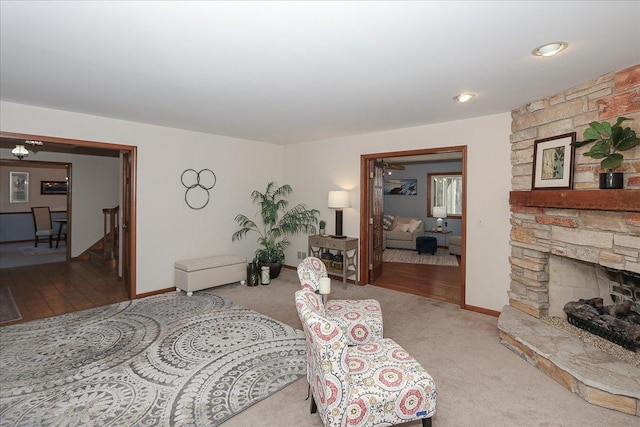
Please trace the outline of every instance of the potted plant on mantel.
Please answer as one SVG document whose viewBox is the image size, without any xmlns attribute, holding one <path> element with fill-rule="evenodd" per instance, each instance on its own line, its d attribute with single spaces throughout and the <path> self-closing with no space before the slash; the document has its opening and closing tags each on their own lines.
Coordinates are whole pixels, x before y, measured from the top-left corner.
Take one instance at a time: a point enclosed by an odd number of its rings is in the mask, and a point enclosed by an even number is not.
<svg viewBox="0 0 640 427">
<path fill-rule="evenodd" d="M 573 142 L 571 145 L 575 147 L 581 147 L 590 143 L 595 143 L 588 152 L 583 153 L 583 155 L 597 159 L 602 159 L 601 166 L 608 171 L 600 173 L 599 180 L 599 189 L 619 189 L 623 188 L 623 173 L 613 171 L 622 164 L 624 157 L 618 152 L 628 150 L 640 144 L 640 139 L 636 138 L 636 133 L 628 127 L 624 128 L 621 125 L 624 121 L 633 120 L 625 117 L 619 117 L 613 126 L 608 122 L 591 122 L 583 134 L 585 141 Z"/>
<path fill-rule="evenodd" d="M 242 240 L 250 231 L 256 232 L 259 236 L 257 240 L 260 246 L 255 253 L 255 258 L 260 266 L 267 265 L 270 271 L 270 279 L 276 278 L 280 273 L 285 256 L 284 252 L 290 245 L 287 236 L 303 232 L 312 234 L 316 232 L 315 226 L 319 212 L 315 209 L 309 209 L 303 204 L 299 204 L 287 211 L 289 202 L 285 199 L 293 192 L 292 187 L 286 184 L 278 187 L 275 182 L 269 182 L 264 193 L 254 190 L 251 194 L 252 202 L 260 206 L 259 214 L 262 221 L 261 228 L 253 221 L 243 214 L 239 214 L 234 218 L 241 228 L 232 235 L 232 241 Z"/>
</svg>

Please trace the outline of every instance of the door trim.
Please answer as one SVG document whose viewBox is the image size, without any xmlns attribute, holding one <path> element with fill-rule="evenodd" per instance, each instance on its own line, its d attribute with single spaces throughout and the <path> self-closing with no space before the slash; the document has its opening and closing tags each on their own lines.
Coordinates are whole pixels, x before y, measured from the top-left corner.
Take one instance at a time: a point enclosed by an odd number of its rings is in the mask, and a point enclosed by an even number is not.
<svg viewBox="0 0 640 427">
<path fill-rule="evenodd" d="M 37 140 L 51 144 L 71 145 L 75 146 L 91 148 L 97 148 L 116 151 L 120 153 L 124 152 L 128 153 L 130 159 L 128 172 L 131 179 L 130 194 L 123 194 L 122 197 L 127 199 L 131 210 L 130 214 L 131 218 L 128 219 L 129 245 L 129 255 L 128 259 L 122 259 L 122 262 L 128 263 L 130 277 L 125 277 L 123 272 L 123 280 L 128 279 L 129 298 L 133 299 L 137 297 L 136 288 L 136 215 L 137 209 L 136 204 L 137 184 L 136 180 L 137 174 L 137 147 L 128 145 L 107 143 L 94 141 L 72 139 L 30 134 L 15 133 L 0 131 L 0 138 L 31 140 Z M 125 171 L 121 169 L 121 180 L 126 179 Z M 71 200 L 69 196 L 68 201 L 68 209 L 70 213 Z M 127 219 L 121 217 L 121 223 L 124 224 Z M 126 271 L 123 265 L 122 272 Z"/>
<path fill-rule="evenodd" d="M 467 199 L 467 145 L 442 147 L 401 151 L 365 154 L 361 155 L 360 164 L 360 242 L 360 260 L 359 273 L 360 283 L 365 284 L 370 283 L 370 274 L 368 266 L 371 249 L 369 226 L 369 219 L 372 215 L 371 208 L 371 181 L 369 177 L 369 162 L 379 158 L 388 158 L 423 155 L 453 152 L 462 152 L 462 158 L 463 194 L 462 219 L 461 223 L 462 229 L 461 243 L 462 247 L 462 254 L 460 262 L 461 276 L 460 293 L 461 291 L 460 308 L 466 308 L 466 243 L 467 217 L 466 213 Z"/>
</svg>

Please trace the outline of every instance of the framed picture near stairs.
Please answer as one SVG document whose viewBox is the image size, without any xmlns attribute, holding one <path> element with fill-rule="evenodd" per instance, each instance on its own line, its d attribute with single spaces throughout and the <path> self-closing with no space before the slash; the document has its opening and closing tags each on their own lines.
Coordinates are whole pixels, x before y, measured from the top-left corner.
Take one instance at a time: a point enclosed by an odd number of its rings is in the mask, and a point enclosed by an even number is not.
<svg viewBox="0 0 640 427">
<path fill-rule="evenodd" d="M 9 199 L 10 203 L 28 203 L 29 199 L 29 172 L 10 172 L 10 177 L 9 181 L 10 185 L 9 194 Z"/>
</svg>

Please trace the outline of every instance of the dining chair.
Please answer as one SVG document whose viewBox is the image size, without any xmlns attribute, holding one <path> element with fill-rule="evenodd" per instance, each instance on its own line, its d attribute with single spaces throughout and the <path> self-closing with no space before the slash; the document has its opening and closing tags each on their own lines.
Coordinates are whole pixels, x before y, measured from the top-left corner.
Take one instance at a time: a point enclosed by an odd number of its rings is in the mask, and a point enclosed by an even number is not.
<svg viewBox="0 0 640 427">
<path fill-rule="evenodd" d="M 35 237 L 35 247 L 37 247 L 39 239 L 48 239 L 50 249 L 52 246 L 53 238 L 56 233 L 52 226 L 51 214 L 50 209 L 47 205 L 43 207 L 32 207 L 31 209 L 34 223 Z"/>
</svg>

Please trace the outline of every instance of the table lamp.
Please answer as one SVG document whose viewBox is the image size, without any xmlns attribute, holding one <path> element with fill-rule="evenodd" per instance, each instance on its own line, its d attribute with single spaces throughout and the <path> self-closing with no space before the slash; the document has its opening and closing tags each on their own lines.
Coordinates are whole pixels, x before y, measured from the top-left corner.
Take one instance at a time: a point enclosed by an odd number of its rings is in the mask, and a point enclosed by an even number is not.
<svg viewBox="0 0 640 427">
<path fill-rule="evenodd" d="M 438 207 L 434 206 L 432 209 L 432 216 L 437 219 L 437 230 L 442 232 L 443 228 L 442 226 L 443 222 L 443 218 L 447 218 L 447 212 L 445 207 Z"/>
<path fill-rule="evenodd" d="M 349 194 L 347 191 L 330 191 L 328 197 L 328 208 L 336 209 L 335 220 L 335 233 L 334 238 L 346 238 L 346 236 L 342 234 L 343 230 L 343 208 L 347 208 L 350 207 L 350 203 Z"/>
</svg>

